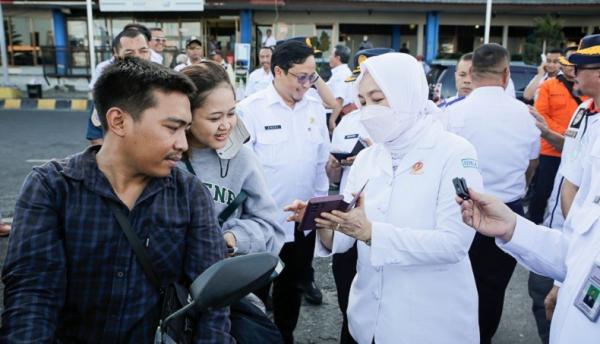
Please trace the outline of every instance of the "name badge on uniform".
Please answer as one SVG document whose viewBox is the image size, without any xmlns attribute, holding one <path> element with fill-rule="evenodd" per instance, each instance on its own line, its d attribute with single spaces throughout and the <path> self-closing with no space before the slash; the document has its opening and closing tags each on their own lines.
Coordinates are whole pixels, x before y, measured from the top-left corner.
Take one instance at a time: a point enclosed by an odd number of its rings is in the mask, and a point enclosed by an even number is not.
<svg viewBox="0 0 600 344">
<path fill-rule="evenodd" d="M 575 300 L 574 305 L 589 319 L 593 322 L 596 322 L 600 313 L 600 264 L 596 263 L 595 262 L 590 272 L 580 290 Z"/>
<path fill-rule="evenodd" d="M 354 139 L 359 137 L 359 134 L 350 134 L 348 135 L 347 135 L 343 138 L 346 139 Z"/>
<path fill-rule="evenodd" d="M 265 130 L 275 130 L 282 129 L 282 126 L 280 125 L 269 125 L 264 127 Z"/>
</svg>

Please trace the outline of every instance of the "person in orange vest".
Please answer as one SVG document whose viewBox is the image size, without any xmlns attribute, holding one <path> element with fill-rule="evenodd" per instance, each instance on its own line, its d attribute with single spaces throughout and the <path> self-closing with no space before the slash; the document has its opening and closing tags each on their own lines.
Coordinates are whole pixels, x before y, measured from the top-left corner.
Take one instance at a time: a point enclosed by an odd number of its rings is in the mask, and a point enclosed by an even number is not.
<svg viewBox="0 0 600 344">
<path fill-rule="evenodd" d="M 545 81 L 539 88 L 539 93 L 534 105 L 537 111 L 543 116 L 551 130 L 563 134 L 566 130 L 574 111 L 585 98 L 580 97 L 575 89 L 575 74 L 574 67 L 561 55 L 561 63 L 562 73 Z M 532 195 L 527 216 L 530 220 L 537 224 L 542 223 L 548 198 L 552 190 L 554 180 L 561 158 L 561 147 L 556 147 L 550 142 L 541 138 L 540 161 L 535 176 L 535 181 L 532 186 Z"/>
</svg>

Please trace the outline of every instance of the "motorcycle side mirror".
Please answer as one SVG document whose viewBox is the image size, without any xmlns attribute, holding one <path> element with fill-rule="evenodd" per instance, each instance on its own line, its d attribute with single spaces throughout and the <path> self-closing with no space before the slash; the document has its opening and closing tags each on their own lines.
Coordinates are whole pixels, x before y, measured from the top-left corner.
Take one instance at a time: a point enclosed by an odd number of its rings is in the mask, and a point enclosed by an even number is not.
<svg viewBox="0 0 600 344">
<path fill-rule="evenodd" d="M 276 255 L 269 253 L 254 253 L 225 259 L 216 263 L 207 269 L 193 281 L 190 287 L 190 294 L 192 302 L 170 315 L 164 320 L 163 329 L 172 320 L 184 314 L 192 308 L 202 312 L 210 309 L 224 307 L 240 299 L 251 292 L 266 285 L 270 281 L 279 275 L 283 268 L 283 264 Z"/>
<path fill-rule="evenodd" d="M 240 299 L 251 292 L 264 286 L 279 274 L 283 268 L 283 264 L 276 255 L 269 253 L 255 253 L 226 259 L 215 264 L 208 269 L 197 278 L 190 286 L 190 293 L 195 307 L 201 311 L 208 309 L 224 307 Z"/>
</svg>

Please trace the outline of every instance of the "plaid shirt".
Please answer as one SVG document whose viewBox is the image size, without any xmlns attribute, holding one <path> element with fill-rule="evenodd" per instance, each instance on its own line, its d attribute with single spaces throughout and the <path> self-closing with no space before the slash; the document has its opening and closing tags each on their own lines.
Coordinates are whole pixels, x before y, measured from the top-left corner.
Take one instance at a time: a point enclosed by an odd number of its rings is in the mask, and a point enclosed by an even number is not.
<svg viewBox="0 0 600 344">
<path fill-rule="evenodd" d="M 160 314 L 161 305 L 159 293 L 146 276 L 130 245 L 109 208 L 108 200 L 116 200 L 128 215 L 134 231 L 147 245 L 147 249 L 163 286 L 175 280 L 188 284 L 204 270 L 224 257 L 224 243 L 213 213 L 213 203 L 209 193 L 198 179 L 175 168 L 168 177 L 151 179 L 131 211 L 119 200 L 105 176 L 98 168 L 95 156 L 98 148 L 92 147 L 84 152 L 60 161 L 54 161 L 34 169 L 26 179 L 17 202 L 11 236 L 3 273 L 5 307 L 0 332 L 0 343 L 52 343 L 59 341 L 66 343 L 152 343 Z M 196 325 L 195 343 L 228 343 L 234 341 L 228 334 L 230 325 L 227 308 L 203 313 Z"/>
</svg>

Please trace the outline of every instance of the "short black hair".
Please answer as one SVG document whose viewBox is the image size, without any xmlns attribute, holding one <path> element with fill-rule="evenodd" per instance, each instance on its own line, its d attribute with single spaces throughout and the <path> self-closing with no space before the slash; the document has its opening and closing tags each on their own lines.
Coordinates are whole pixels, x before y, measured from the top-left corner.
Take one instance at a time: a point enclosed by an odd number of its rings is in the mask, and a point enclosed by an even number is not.
<svg viewBox="0 0 600 344">
<path fill-rule="evenodd" d="M 562 49 L 558 48 L 552 48 L 547 51 L 547 54 L 561 54 L 562 56 Z"/>
<path fill-rule="evenodd" d="M 197 91 L 191 102 L 191 106 L 192 110 L 202 107 L 207 97 L 212 90 L 222 85 L 229 86 L 234 93 L 234 90 L 226 70 L 218 63 L 211 61 L 202 61 L 201 63 L 195 64 L 184 68 L 180 71 L 189 78 L 194 84 Z"/>
<path fill-rule="evenodd" d="M 274 76 L 275 72 L 275 67 L 280 67 L 285 73 L 295 65 L 304 63 L 307 59 L 309 57 L 314 55 L 313 49 L 306 44 L 306 43 L 295 40 L 288 40 L 276 45 L 276 46 L 271 59 L 271 70 Z"/>
<path fill-rule="evenodd" d="M 459 58 L 458 63 L 462 62 L 463 61 L 472 61 L 473 59 L 473 52 L 469 52 L 469 53 L 464 54 Z"/>
<path fill-rule="evenodd" d="M 339 44 L 335 46 L 334 55 L 340 58 L 340 60 L 343 64 L 347 64 L 348 63 L 350 58 L 351 52 L 350 48 L 344 45 Z"/>
<path fill-rule="evenodd" d="M 149 29 L 145 26 L 141 24 L 137 23 L 128 23 L 123 29 L 123 31 L 128 30 L 133 30 L 141 32 L 146 38 L 148 42 L 149 41 L 151 40 L 151 33 Z"/>
<path fill-rule="evenodd" d="M 110 108 L 117 107 L 129 113 L 137 121 L 145 110 L 156 105 L 154 91 L 160 91 L 166 93 L 178 92 L 186 95 L 191 102 L 195 94 L 196 88 L 190 79 L 184 75 L 173 71 L 156 63 L 132 57 L 121 58 L 105 69 L 94 85 L 93 94 L 94 103 L 104 130 L 108 130 L 106 114 Z"/>
<path fill-rule="evenodd" d="M 150 32 L 157 31 L 163 31 L 163 29 L 159 27 L 153 27 L 149 29 Z"/>
<path fill-rule="evenodd" d="M 493 43 L 485 44 L 477 48 L 473 53 L 472 65 L 471 72 L 474 77 L 480 77 L 486 74 L 498 74 L 502 72 L 499 68 L 504 64 L 508 65 L 509 61 L 509 54 L 507 50 L 499 44 Z"/>
<path fill-rule="evenodd" d="M 112 49 L 114 54 L 117 55 L 118 50 L 121 48 L 121 41 L 120 43 L 121 38 L 125 37 L 130 38 L 135 38 L 141 35 L 145 37 L 143 33 L 137 30 L 129 29 L 120 32 L 113 40 L 112 45 Z M 148 39 L 147 42 L 149 41 Z"/>
</svg>

